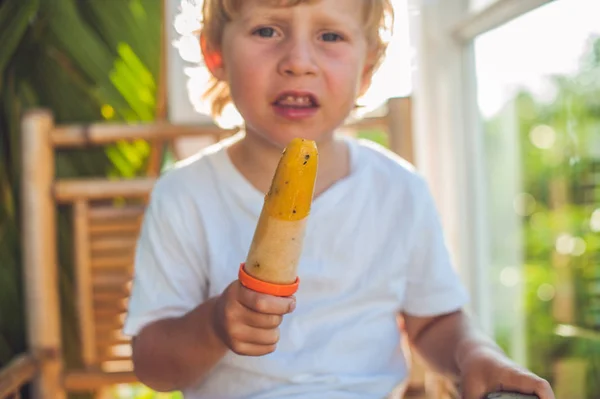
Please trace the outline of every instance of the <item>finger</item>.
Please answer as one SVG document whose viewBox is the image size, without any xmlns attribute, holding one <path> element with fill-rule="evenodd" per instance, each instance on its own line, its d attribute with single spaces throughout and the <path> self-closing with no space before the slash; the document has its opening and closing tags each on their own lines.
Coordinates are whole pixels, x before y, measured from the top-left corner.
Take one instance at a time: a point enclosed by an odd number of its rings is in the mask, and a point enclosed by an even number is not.
<svg viewBox="0 0 600 399">
<path fill-rule="evenodd" d="M 535 394 L 541 399 L 555 399 L 555 396 L 552 389 L 550 385 L 546 380 L 540 379 L 537 383 L 535 390 Z"/>
<path fill-rule="evenodd" d="M 237 354 L 243 356 L 263 356 L 271 353 L 276 350 L 276 345 L 260 345 L 241 342 L 233 344 L 231 351 Z"/>
<path fill-rule="evenodd" d="M 259 345 L 275 345 L 279 341 L 280 333 L 278 328 L 272 329 L 267 329 L 251 327 L 246 325 L 241 324 L 232 328 L 229 334 L 232 342 L 240 342 Z"/>
<path fill-rule="evenodd" d="M 257 312 L 248 308 L 244 308 L 242 319 L 243 323 L 251 327 L 266 329 L 273 329 L 278 327 L 281 323 L 283 319 L 283 316 L 274 314 L 266 314 Z"/>
<path fill-rule="evenodd" d="M 502 389 L 508 391 L 513 391 L 531 395 L 536 395 L 541 399 L 555 399 L 550 384 L 545 380 L 535 375 L 528 372 L 517 372 L 511 374 L 502 380 Z"/>
<path fill-rule="evenodd" d="M 475 386 L 465 386 L 463 391 L 462 392 L 461 398 L 466 399 L 480 399 L 485 398 L 487 393 L 489 393 L 484 389 L 484 385 L 479 384 Z"/>
<path fill-rule="evenodd" d="M 238 299 L 241 304 L 250 309 L 256 312 L 267 314 L 282 315 L 292 312 L 295 306 L 295 297 L 279 297 L 256 292 L 245 287 L 240 284 L 239 287 L 239 292 Z"/>
</svg>

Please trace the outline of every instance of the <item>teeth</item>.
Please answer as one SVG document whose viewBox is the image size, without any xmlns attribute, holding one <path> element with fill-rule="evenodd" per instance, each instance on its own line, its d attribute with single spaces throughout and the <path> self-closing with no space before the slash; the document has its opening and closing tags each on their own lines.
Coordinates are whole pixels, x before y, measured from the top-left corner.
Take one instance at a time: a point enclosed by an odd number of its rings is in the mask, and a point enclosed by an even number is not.
<svg viewBox="0 0 600 399">
<path fill-rule="evenodd" d="M 312 105 L 312 103 L 311 99 L 307 96 L 298 96 L 298 97 L 290 95 L 287 95 L 278 101 L 279 103 L 284 105 L 299 106 L 308 106 Z"/>
</svg>

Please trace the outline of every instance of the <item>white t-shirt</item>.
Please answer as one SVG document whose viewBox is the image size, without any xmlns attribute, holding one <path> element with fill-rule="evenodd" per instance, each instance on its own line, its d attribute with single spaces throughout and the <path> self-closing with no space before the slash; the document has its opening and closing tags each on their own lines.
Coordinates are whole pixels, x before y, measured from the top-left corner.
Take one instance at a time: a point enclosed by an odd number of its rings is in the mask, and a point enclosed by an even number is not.
<svg viewBox="0 0 600 399">
<path fill-rule="evenodd" d="M 230 352 L 220 361 L 203 382 L 183 392 L 188 399 L 279 398 L 323 399 L 382 398 L 407 377 L 407 369 L 401 347 L 396 315 L 401 311 L 420 316 L 430 316 L 461 309 L 468 297 L 451 264 L 435 206 L 425 181 L 403 160 L 385 149 L 369 142 L 347 139 L 351 158 L 351 173 L 315 199 L 309 217 L 299 271 L 300 283 L 295 311 L 283 318 L 277 351 L 262 357 L 243 357 Z M 162 318 L 181 316 L 212 296 L 220 294 L 237 276 L 240 263 L 246 258 L 265 195 L 249 183 L 230 161 L 224 143 L 219 143 L 183 162 L 160 178 L 153 191 L 137 247 L 133 287 L 124 332 L 134 336 L 147 324 Z"/>
</svg>

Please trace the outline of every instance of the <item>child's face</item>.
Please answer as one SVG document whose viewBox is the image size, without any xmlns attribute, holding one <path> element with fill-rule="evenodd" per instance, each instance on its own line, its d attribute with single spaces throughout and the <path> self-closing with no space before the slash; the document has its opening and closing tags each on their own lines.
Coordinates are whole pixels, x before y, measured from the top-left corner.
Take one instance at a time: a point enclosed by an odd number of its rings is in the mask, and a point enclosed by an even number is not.
<svg viewBox="0 0 600 399">
<path fill-rule="evenodd" d="M 274 7 L 270 1 L 244 0 L 239 15 L 225 27 L 222 43 L 223 66 L 215 71 L 218 78 L 226 80 L 230 84 L 232 99 L 246 122 L 247 134 L 254 134 L 283 147 L 294 137 L 301 137 L 321 142 L 332 137 L 332 133 L 345 119 L 353 108 L 358 94 L 368 82 L 367 69 L 368 47 L 362 20 L 362 11 L 364 0 L 323 0 L 291 7 Z"/>
</svg>

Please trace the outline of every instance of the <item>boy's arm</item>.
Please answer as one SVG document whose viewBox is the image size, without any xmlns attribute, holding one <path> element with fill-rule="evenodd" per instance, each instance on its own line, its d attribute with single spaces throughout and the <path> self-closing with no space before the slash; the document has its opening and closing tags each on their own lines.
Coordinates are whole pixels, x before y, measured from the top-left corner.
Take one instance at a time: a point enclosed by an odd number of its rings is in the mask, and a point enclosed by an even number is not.
<svg viewBox="0 0 600 399">
<path fill-rule="evenodd" d="M 144 328 L 133 342 L 133 360 L 136 374 L 141 382 L 158 391 L 168 391 L 181 390 L 200 382 L 229 350 L 238 355 L 245 356 L 262 356 L 273 352 L 279 339 L 279 326 L 284 316 L 295 309 L 295 297 L 278 297 L 259 293 L 244 287 L 236 280 L 227 287 L 222 294 L 205 302 L 183 316 L 163 319 L 150 324 Z"/>
<path fill-rule="evenodd" d="M 215 309 L 216 297 L 200 305 L 182 317 L 163 319 L 146 326 L 132 341 L 132 357 L 137 378 L 144 384 L 157 391 L 175 391 L 191 385 L 201 379 L 226 353 L 228 349 L 223 342 L 217 336 L 212 320 Z"/>
<path fill-rule="evenodd" d="M 461 310 L 443 315 L 430 317 L 418 317 L 403 313 L 405 329 L 411 344 L 428 363 L 437 371 L 443 374 L 458 378 L 460 374 L 459 362 L 470 349 L 485 347 L 496 351 L 500 357 L 503 352 L 492 340 L 480 333 L 471 325 L 467 316 Z"/>
<path fill-rule="evenodd" d="M 459 381 L 463 397 L 467 399 L 479 399 L 488 393 L 502 391 L 512 391 L 527 394 L 535 394 L 541 399 L 555 399 L 549 383 L 510 360 L 494 342 L 474 327 L 465 313 L 460 311 L 450 313 L 432 317 L 418 317 L 404 314 L 404 325 L 410 342 L 417 351 L 436 371 L 454 377 Z"/>
</svg>

